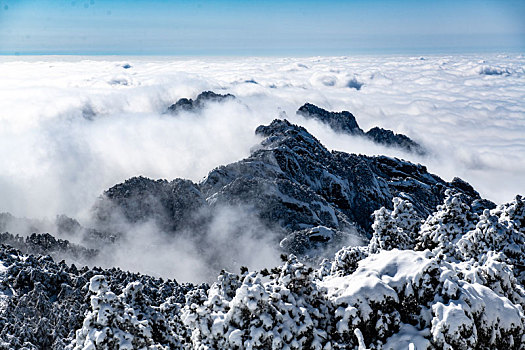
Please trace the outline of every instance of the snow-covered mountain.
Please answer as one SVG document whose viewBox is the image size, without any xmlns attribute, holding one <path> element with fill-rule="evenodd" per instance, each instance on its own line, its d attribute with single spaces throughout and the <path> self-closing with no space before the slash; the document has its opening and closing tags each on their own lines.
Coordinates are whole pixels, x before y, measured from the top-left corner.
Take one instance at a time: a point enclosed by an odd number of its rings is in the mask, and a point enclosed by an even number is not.
<svg viewBox="0 0 525 350">
<path fill-rule="evenodd" d="M 310 248 L 331 247 L 330 254 L 351 240 L 355 245 L 371 236 L 372 212 L 382 207 L 392 208 L 392 199 L 398 196 L 412 202 L 415 209 L 422 218 L 428 215 L 443 201 L 446 189 L 452 189 L 461 194 L 466 202 L 478 213 L 495 206 L 492 202 L 485 200 L 466 182 L 458 178 L 448 182 L 428 172 L 424 166 L 393 158 L 382 156 L 374 157 L 330 151 L 305 129 L 284 120 L 276 119 L 268 126 L 259 126 L 255 132 L 264 138 L 254 149 L 248 158 L 212 170 L 204 180 L 197 184 L 187 180 L 177 179 L 172 181 L 147 179 L 143 177 L 132 178 L 107 190 L 94 207 L 94 216 L 97 230 L 120 233 L 125 225 L 153 221 L 159 229 L 172 236 L 189 229 L 196 236 L 208 230 L 214 222 L 213 217 L 224 207 L 244 207 L 244 215 L 255 217 L 268 231 L 276 233 L 274 239 L 283 240 L 281 245 L 287 253 L 307 255 Z M 248 219 L 238 224 L 237 231 L 241 234 L 253 222 Z M 318 232 L 321 227 L 327 233 L 321 238 L 312 232 Z M 323 249 L 317 249 L 317 256 Z"/>
<path fill-rule="evenodd" d="M 267 125 L 283 111 L 290 122 L 304 127 L 329 149 L 368 155 L 387 155 L 426 165 L 430 172 L 450 181 L 455 175 L 466 180 L 484 197 L 500 203 L 510 201 L 516 193 L 525 192 L 522 175 L 525 171 L 525 145 L 522 141 L 525 128 L 525 58 L 519 54 L 485 54 L 463 55 L 392 55 L 325 57 L 243 57 L 223 59 L 204 57 L 17 56 L 0 58 L 0 169 L 0 211 L 9 212 L 18 217 L 51 218 L 60 213 L 77 218 L 83 223 L 89 207 L 104 190 L 131 177 L 141 175 L 155 179 L 186 178 L 198 183 L 212 168 L 248 157 L 250 148 L 261 140 L 252 132 L 259 124 Z M 306 101 L 329 111 L 351 111 L 364 132 L 377 127 L 403 134 L 424 147 L 429 155 L 421 156 L 391 147 L 384 147 L 364 137 L 351 137 L 337 132 L 317 119 L 307 118 L 295 113 Z M 165 112 L 181 98 L 194 99 L 207 89 L 223 95 L 234 94 L 236 99 L 209 104 L 198 113 L 181 111 L 175 116 Z"/>
<path fill-rule="evenodd" d="M 466 182 L 458 178 L 448 182 L 428 172 L 424 166 L 385 156 L 366 156 L 327 150 L 308 130 L 280 118 L 255 130 L 263 139 L 246 159 L 213 169 L 201 183 L 178 179 L 168 181 L 136 177 L 108 189 L 93 207 L 94 227 L 86 229 L 72 219 L 60 217 L 62 234 L 77 238 L 79 245 L 45 235 L 34 235 L 26 239 L 8 234 L 2 235 L 0 283 L 0 346 L 4 348 L 133 349 L 355 349 L 524 349 L 525 339 L 525 200 L 518 195 L 512 202 L 498 206 L 483 198 Z M 193 285 L 111 269 L 80 267 L 52 260 L 48 253 L 59 259 L 91 259 L 118 248 L 134 237 L 126 230 L 150 224 L 168 240 L 189 234 L 202 248 L 202 260 L 219 261 L 213 228 L 225 207 L 237 208 L 232 215 L 245 215 L 245 219 L 232 221 L 231 248 L 258 224 L 257 235 L 272 233 L 268 243 L 283 254 L 281 263 L 271 268 L 255 269 L 240 268 L 240 273 L 221 271 L 214 284 Z M 255 254 L 256 247 L 246 247 L 248 254 Z"/>
</svg>

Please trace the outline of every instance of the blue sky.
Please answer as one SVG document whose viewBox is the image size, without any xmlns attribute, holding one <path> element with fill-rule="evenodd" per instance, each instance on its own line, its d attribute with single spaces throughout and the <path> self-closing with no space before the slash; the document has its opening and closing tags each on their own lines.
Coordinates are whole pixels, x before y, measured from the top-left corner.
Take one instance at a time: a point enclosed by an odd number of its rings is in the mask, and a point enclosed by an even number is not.
<svg viewBox="0 0 525 350">
<path fill-rule="evenodd" d="M 0 54 L 80 54 L 205 55 L 319 55 L 363 53 L 432 53 L 525 51 L 525 1 L 447 1 L 404 0 L 292 1 L 287 0 L 243 1 L 144 0 L 140 1 L 104 0 L 0 0 Z"/>
</svg>

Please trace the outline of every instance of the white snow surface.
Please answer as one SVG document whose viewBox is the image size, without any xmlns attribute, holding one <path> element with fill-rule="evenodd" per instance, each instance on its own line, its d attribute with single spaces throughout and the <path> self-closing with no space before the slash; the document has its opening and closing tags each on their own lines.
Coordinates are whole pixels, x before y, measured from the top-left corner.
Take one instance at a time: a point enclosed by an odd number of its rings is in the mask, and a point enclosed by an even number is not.
<svg viewBox="0 0 525 350">
<path fill-rule="evenodd" d="M 474 348 L 480 341 L 481 337 L 489 337 L 491 344 L 498 340 L 504 340 L 511 344 L 523 341 L 521 333 L 525 326 L 525 315 L 521 305 L 512 303 L 505 295 L 478 283 L 465 281 L 460 277 L 473 267 L 462 264 L 442 262 L 430 250 L 420 251 L 394 249 L 373 254 L 360 261 L 357 268 L 352 274 L 341 276 L 327 276 L 317 284 L 327 289 L 327 297 L 335 308 L 336 325 L 338 334 L 344 334 L 350 331 L 351 327 L 366 324 L 376 325 L 376 334 L 390 332 L 397 327 L 398 331 L 387 339 L 383 349 L 406 349 L 411 346 L 417 349 L 425 349 L 430 345 L 429 338 L 440 348 Z M 420 328 L 399 322 L 401 314 L 411 311 L 403 306 L 414 296 L 419 300 L 421 309 L 416 318 Z M 398 311 L 391 311 L 388 305 L 398 305 Z M 427 327 L 431 324 L 430 333 Z"/>
<path fill-rule="evenodd" d="M 400 327 L 399 333 L 392 335 L 383 346 L 383 350 L 423 350 L 427 349 L 431 347 L 430 341 L 426 338 L 428 332 L 425 330 L 419 330 L 413 326 L 409 324 L 402 324 Z"/>
<path fill-rule="evenodd" d="M 328 289 L 328 294 L 335 299 L 336 303 L 341 304 L 345 303 L 349 304 L 357 304 L 362 303 L 363 299 L 377 301 L 389 297 L 397 301 L 397 297 L 396 290 L 401 290 L 407 282 L 414 284 L 419 282 L 418 280 L 421 276 L 421 272 L 432 263 L 432 254 L 428 251 L 414 251 L 410 250 L 404 251 L 394 249 L 390 251 L 383 251 L 381 254 L 373 255 L 359 262 L 357 270 L 352 274 L 350 279 L 347 275 L 342 277 L 336 276 L 327 278 L 320 284 Z"/>
<path fill-rule="evenodd" d="M 310 231 L 310 237 L 315 237 L 322 238 L 322 240 L 327 241 L 331 240 L 333 238 L 334 232 L 333 230 L 324 226 L 319 226 L 312 228 Z"/>
<path fill-rule="evenodd" d="M 255 127 L 279 117 L 279 112 L 286 112 L 288 120 L 304 126 L 330 148 L 350 152 L 396 156 L 427 165 L 429 170 L 449 180 L 454 176 L 463 177 L 486 197 L 500 203 L 511 200 L 515 194 L 525 192 L 525 86 L 524 55 L 492 55 L 414 56 L 275 58 L 54 57 L 0 57 L 0 74 L 0 211 L 8 211 L 18 216 L 41 217 L 61 213 L 80 218 L 103 190 L 132 176 L 143 175 L 155 178 L 188 178 L 197 182 L 214 167 L 246 157 L 258 140 L 254 133 Z M 366 130 L 377 125 L 409 136 L 430 150 L 430 156 L 421 157 L 373 144 L 365 140 L 337 134 L 324 125 L 295 115 L 295 111 L 307 101 L 330 110 L 349 110 L 355 115 L 360 126 Z M 200 114 L 183 113 L 175 117 L 164 114 L 168 106 L 183 97 L 192 98 L 204 90 L 235 94 L 239 100 L 220 104 L 211 104 Z"/>
</svg>

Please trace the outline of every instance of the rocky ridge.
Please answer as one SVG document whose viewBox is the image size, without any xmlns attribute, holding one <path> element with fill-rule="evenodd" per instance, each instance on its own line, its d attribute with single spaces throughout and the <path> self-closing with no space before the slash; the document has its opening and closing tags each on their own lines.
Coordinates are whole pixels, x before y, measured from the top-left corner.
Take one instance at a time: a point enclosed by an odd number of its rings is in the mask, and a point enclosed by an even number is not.
<svg viewBox="0 0 525 350">
<path fill-rule="evenodd" d="M 183 111 L 187 111 L 194 112 L 199 110 L 203 108 L 207 103 L 212 102 L 222 102 L 235 99 L 235 96 L 231 94 L 226 94 L 224 95 L 215 93 L 212 91 L 204 91 L 197 96 L 195 100 L 186 98 L 180 98 L 177 102 L 173 104 L 168 107 L 168 113 L 177 113 Z"/>
<path fill-rule="evenodd" d="M 384 129 L 376 126 L 366 132 L 360 128 L 354 115 L 348 111 L 336 112 L 328 111 L 310 103 L 306 103 L 298 109 L 296 113 L 302 117 L 315 119 L 330 126 L 334 131 L 351 135 L 364 137 L 375 143 L 385 146 L 397 148 L 420 155 L 424 155 L 428 152 L 419 144 L 405 135 L 395 133 L 391 130 Z M 167 112 L 171 114 L 176 114 L 182 111 L 193 112 L 197 112 L 203 108 L 209 103 L 221 103 L 237 99 L 233 94 L 218 94 L 212 91 L 204 91 L 197 96 L 195 100 L 186 98 L 182 98 L 168 107 Z"/>
<path fill-rule="evenodd" d="M 429 173 L 424 166 L 389 157 L 374 157 L 330 151 L 303 128 L 281 119 L 255 130 L 264 139 L 247 159 L 214 169 L 199 185 L 183 179 L 168 181 L 135 177 L 106 191 L 94 208 L 95 228 L 84 228 L 72 218 L 58 217 L 55 226 L 63 234 L 86 236 L 82 242 L 92 242 L 104 237 L 112 244 L 118 244 L 128 225 L 152 220 L 168 236 L 190 231 L 197 236 L 206 230 L 217 210 L 226 205 L 243 206 L 269 228 L 281 232 L 281 248 L 288 253 L 280 266 L 255 272 L 243 268 L 239 274 L 222 271 L 213 285 L 190 285 L 114 269 L 89 268 L 55 262 L 49 253 L 58 258 L 67 251 L 82 254 L 93 251 L 46 234 L 23 238 L 6 233 L 1 234 L 0 263 L 0 348 L 49 349 L 117 349 L 121 348 L 180 349 L 216 348 L 227 349 L 388 349 L 399 346 L 421 349 L 522 349 L 525 342 L 525 200 L 519 195 L 510 203 L 497 206 L 483 198 L 467 183 L 457 177 L 449 182 Z M 360 245 L 347 245 L 349 234 L 367 241 Z M 319 264 L 308 255 L 330 256 Z"/>
<path fill-rule="evenodd" d="M 76 220 L 59 215 L 52 226 L 44 226 L 48 230 L 56 227 L 56 233 L 61 237 L 69 238 L 92 250 L 87 256 L 94 256 L 97 249 L 119 241 L 131 226 L 152 221 L 159 231 L 170 237 L 183 234 L 197 241 L 202 240 L 219 211 L 226 207 L 241 208 L 244 214 L 252 217 L 262 224 L 260 235 L 268 231 L 275 232 L 275 247 L 281 246 L 284 252 L 318 257 L 327 256 L 346 244 L 365 243 L 371 234 L 372 213 L 380 207 L 392 208 L 392 198 L 397 197 L 409 200 L 421 217 L 428 216 L 443 199 L 447 188 L 460 193 L 477 214 L 495 204 L 483 199 L 467 182 L 457 178 L 447 182 L 432 174 L 422 165 L 384 156 L 369 156 L 330 151 L 305 129 L 284 120 L 276 119 L 271 124 L 258 127 L 255 132 L 264 138 L 247 159 L 213 169 L 204 180 L 197 184 L 185 179 L 165 180 L 154 180 L 143 177 L 132 178 L 107 190 L 93 207 L 93 228 L 82 227 Z M 37 229 L 41 223 L 25 219 L 18 219 L 3 213 L 0 222 L 4 231 L 9 227 L 25 226 L 28 231 L 19 233 L 26 235 L 36 232 L 50 232 Z M 253 225 L 253 221 L 238 221 L 232 229 L 240 236 Z M 310 233 L 328 228 L 333 234 L 320 241 Z M 36 252 L 17 244 L 18 248 L 30 253 Z M 49 248 L 48 253 L 57 258 L 62 257 Z M 350 118 L 350 114 L 342 113 L 341 117 Z"/>
<path fill-rule="evenodd" d="M 122 217 L 132 223 L 154 220 L 165 233 L 172 234 L 189 228 L 196 233 L 206 230 L 216 210 L 225 206 L 241 206 L 254 215 L 271 230 L 279 232 L 280 239 L 302 236 L 293 233 L 321 226 L 326 227 L 337 233 L 334 237 L 360 238 L 364 239 L 371 234 L 372 212 L 381 207 L 391 208 L 393 197 L 402 197 L 412 202 L 416 211 L 423 217 L 429 215 L 442 200 L 447 189 L 460 193 L 477 212 L 495 207 L 493 203 L 484 199 L 466 182 L 456 177 L 449 183 L 432 174 L 422 165 L 384 156 L 369 156 L 330 151 L 305 129 L 284 120 L 274 120 L 270 125 L 257 127 L 256 133 L 264 138 L 248 158 L 212 170 L 202 182 L 197 184 L 187 180 L 178 179 L 171 181 L 133 178 L 106 191 L 95 206 L 94 211 L 98 230 L 111 232 L 117 229 L 113 223 L 120 223 Z M 329 238 L 325 245 L 334 244 Z"/>
<path fill-rule="evenodd" d="M 399 148 L 406 151 L 422 155 L 426 154 L 426 150 L 422 146 L 405 135 L 401 134 L 397 134 L 392 131 L 378 127 L 374 127 L 366 132 L 360 128 L 353 114 L 347 111 L 337 112 L 331 112 L 309 103 L 306 103 L 298 109 L 297 114 L 307 118 L 315 119 L 330 126 L 334 131 L 356 136 L 363 136 L 378 144 L 386 146 Z"/>
<path fill-rule="evenodd" d="M 17 249 L 26 254 L 41 255 L 49 255 L 54 258 L 59 260 L 66 259 L 70 262 L 73 262 L 79 264 L 89 264 L 95 259 L 99 252 L 97 249 L 89 249 L 83 246 L 69 242 L 68 240 L 58 239 L 48 233 L 33 233 L 28 236 L 23 237 L 18 234 L 14 235 L 7 232 L 0 233 L 0 244 L 8 245 Z"/>
</svg>

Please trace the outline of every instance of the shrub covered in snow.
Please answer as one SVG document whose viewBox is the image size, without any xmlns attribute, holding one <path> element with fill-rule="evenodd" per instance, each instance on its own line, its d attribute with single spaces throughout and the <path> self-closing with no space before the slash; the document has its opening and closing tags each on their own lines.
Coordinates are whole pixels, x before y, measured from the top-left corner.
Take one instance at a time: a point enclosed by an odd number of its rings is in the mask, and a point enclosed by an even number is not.
<svg viewBox="0 0 525 350">
<path fill-rule="evenodd" d="M 475 227 L 478 217 L 462 199 L 460 194 L 455 194 L 451 191 L 447 190 L 445 199 L 443 204 L 437 207 L 437 211 L 427 218 L 421 227 L 419 234 L 417 248 L 421 250 L 428 249 L 446 254 L 450 256 L 455 256 L 455 245 L 460 238 L 467 232 Z"/>
<path fill-rule="evenodd" d="M 465 265 L 450 263 L 429 251 L 419 252 L 408 250 L 401 251 L 394 249 L 373 254 L 361 261 L 356 271 L 350 275 L 326 277 L 320 285 L 328 287 L 328 297 L 335 308 L 336 327 L 343 343 L 349 343 L 352 339 L 352 331 L 359 328 L 369 348 L 379 348 L 392 337 L 396 336 L 408 325 L 416 328 L 434 347 L 459 349 L 468 348 L 511 348 L 520 349 L 525 340 L 525 316 L 523 312 L 523 288 L 511 282 L 517 293 L 509 295 L 503 291 L 495 291 L 479 282 L 484 282 L 490 285 L 489 280 L 480 278 L 475 282 L 462 278 L 466 274 Z"/>
<path fill-rule="evenodd" d="M 437 211 L 429 216 L 420 227 L 414 226 L 410 240 L 404 235 L 403 220 L 394 218 L 393 212 L 383 208 L 375 212 L 374 234 L 369 246 L 370 255 L 358 263 L 358 268 L 348 278 L 353 280 L 360 275 L 365 281 L 349 284 L 351 292 L 334 287 L 332 293 L 340 303 L 343 296 L 346 305 L 350 299 L 358 306 L 383 303 L 392 291 L 385 284 L 397 293 L 390 295 L 392 306 L 401 317 L 400 330 L 408 323 L 419 332 L 431 330 L 423 336 L 436 348 L 454 349 L 461 348 L 523 348 L 525 331 L 523 273 L 523 264 L 525 260 L 524 217 L 524 200 L 519 196 L 512 202 L 484 212 L 478 217 L 463 200 L 461 195 L 447 191 L 443 205 L 438 206 Z M 402 277 L 392 261 L 386 264 L 388 254 L 393 247 L 410 248 L 415 246 L 420 252 L 410 250 L 394 251 L 395 259 L 407 258 L 412 254 L 424 254 L 429 265 L 422 264 L 418 274 L 426 280 L 424 284 L 413 283 L 419 279 Z M 397 266 L 417 269 L 419 259 L 410 258 Z M 367 283 L 371 285 L 370 290 L 375 292 L 355 293 L 355 289 L 366 289 Z M 342 283 L 334 283 L 329 276 L 323 281 L 339 287 Z M 381 330 L 376 327 L 370 334 L 381 334 Z M 367 328 L 359 327 L 366 340 Z M 356 295 L 366 296 L 366 300 L 354 299 Z M 405 283 L 405 288 L 400 290 L 399 279 Z M 400 199 L 394 199 L 394 209 L 400 203 Z M 366 314 L 367 307 L 356 315 Z M 373 267 L 384 266 L 384 271 Z M 351 316 L 349 323 L 355 322 Z M 399 335 L 391 334 L 395 339 Z"/>
<path fill-rule="evenodd" d="M 188 303 L 183 310 L 183 322 L 192 333 L 192 348 L 257 349 L 303 349 L 354 348 L 365 346 L 370 349 L 389 349 L 399 342 L 406 344 L 414 343 L 418 348 L 477 349 L 520 349 L 525 342 L 524 290 L 513 277 L 509 266 L 490 256 L 484 265 L 474 266 L 464 262 L 450 262 L 428 250 L 422 251 L 391 249 L 364 256 L 348 274 L 344 274 L 342 269 L 334 269 L 334 274 L 316 274 L 292 257 L 283 266 L 266 276 L 252 271 L 243 277 L 224 273 L 209 291 L 206 299 L 195 303 Z M 345 249 L 338 254 L 343 257 L 347 252 L 356 250 Z"/>
<path fill-rule="evenodd" d="M 307 267 L 292 256 L 283 266 L 274 270 L 270 275 L 265 277 L 255 272 L 245 275 L 233 296 L 223 282 L 225 278 L 232 279 L 230 274 L 220 275 L 219 282 L 210 289 L 208 300 L 201 305 L 193 304 L 187 305 L 183 313 L 184 322 L 192 332 L 193 348 L 202 348 L 291 349 L 322 349 L 327 343 L 330 326 L 330 312 L 328 301 L 323 297 L 323 293 L 314 282 L 315 275 L 313 269 Z"/>
<path fill-rule="evenodd" d="M 152 307 L 149 299 L 143 292 L 144 285 L 137 281 L 129 283 L 123 290 L 121 294 L 117 295 L 110 290 L 105 275 L 96 275 L 90 279 L 89 289 L 93 294 L 91 298 L 91 312 L 87 313 L 81 329 L 77 330 L 75 339 L 69 348 L 76 349 L 168 349 L 181 347 L 184 342 L 184 332 L 179 328 L 177 333 L 173 332 L 173 323 L 169 323 L 164 313 L 170 309 L 165 303 L 159 307 Z M 178 315 L 170 314 L 174 318 L 178 318 Z"/>
<path fill-rule="evenodd" d="M 371 253 L 381 250 L 390 250 L 395 248 L 402 249 L 413 249 L 416 242 L 417 234 L 421 225 L 421 219 L 409 201 L 397 197 L 393 199 L 393 210 L 389 210 L 384 207 L 374 212 L 373 235 L 369 245 Z"/>
<path fill-rule="evenodd" d="M 337 252 L 330 266 L 329 274 L 334 275 L 344 276 L 348 275 L 352 273 L 357 269 L 358 263 L 369 255 L 368 247 L 354 246 L 352 247 L 344 247 Z M 329 273 L 325 273 L 321 275 L 325 275 Z"/>
<path fill-rule="evenodd" d="M 461 196 L 447 191 L 444 203 L 423 222 L 407 200 L 395 198 L 392 211 L 384 208 L 375 212 L 374 231 L 370 244 L 364 247 L 346 247 L 338 251 L 331 262 L 325 260 L 316 272 L 312 273 L 294 257 L 266 277 L 257 273 L 249 273 L 241 280 L 235 275 L 223 274 L 211 289 L 207 299 L 200 305 L 187 305 L 184 310 L 184 322 L 191 330 L 194 348 L 271 348 L 275 349 L 326 348 L 356 348 L 385 349 L 413 346 L 418 349 L 522 349 L 525 343 L 525 290 L 518 280 L 513 262 L 522 261 L 523 203 L 521 196 L 511 203 L 478 216 L 463 201 Z"/>
<path fill-rule="evenodd" d="M 492 210 L 485 210 L 481 216 L 475 228 L 463 236 L 458 243 L 458 248 L 464 259 L 473 259 L 476 261 L 483 261 L 490 252 L 500 252 L 500 258 L 509 264 L 513 265 L 516 275 L 523 285 L 525 278 L 524 271 L 525 267 L 525 201 L 521 196 L 517 196 L 511 203 L 499 206 Z"/>
</svg>

